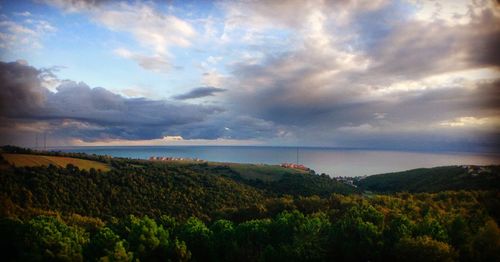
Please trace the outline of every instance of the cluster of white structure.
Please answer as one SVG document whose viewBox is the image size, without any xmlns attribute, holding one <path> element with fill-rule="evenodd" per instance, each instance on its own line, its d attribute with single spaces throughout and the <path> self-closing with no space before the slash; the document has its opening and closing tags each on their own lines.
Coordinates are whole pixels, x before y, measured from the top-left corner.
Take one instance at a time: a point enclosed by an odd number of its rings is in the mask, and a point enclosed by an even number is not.
<svg viewBox="0 0 500 262">
<path fill-rule="evenodd" d="M 461 167 L 467 170 L 467 173 L 473 176 L 476 176 L 480 174 L 481 173 L 490 173 L 493 171 L 488 167 L 472 165 L 462 165 Z"/>
<path fill-rule="evenodd" d="M 151 161 L 190 161 L 201 162 L 205 162 L 204 160 L 197 158 L 191 158 L 173 157 L 166 157 L 152 156 L 148 159 Z"/>
</svg>

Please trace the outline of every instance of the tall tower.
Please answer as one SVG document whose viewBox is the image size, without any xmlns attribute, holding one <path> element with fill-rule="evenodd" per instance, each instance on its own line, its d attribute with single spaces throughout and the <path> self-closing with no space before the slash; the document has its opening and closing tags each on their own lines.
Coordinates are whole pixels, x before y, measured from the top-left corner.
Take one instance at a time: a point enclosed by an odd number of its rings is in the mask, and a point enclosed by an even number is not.
<svg viewBox="0 0 500 262">
<path fill-rule="evenodd" d="M 297 145 L 296 152 L 296 163 L 298 166 L 299 162 L 299 148 Z"/>
</svg>

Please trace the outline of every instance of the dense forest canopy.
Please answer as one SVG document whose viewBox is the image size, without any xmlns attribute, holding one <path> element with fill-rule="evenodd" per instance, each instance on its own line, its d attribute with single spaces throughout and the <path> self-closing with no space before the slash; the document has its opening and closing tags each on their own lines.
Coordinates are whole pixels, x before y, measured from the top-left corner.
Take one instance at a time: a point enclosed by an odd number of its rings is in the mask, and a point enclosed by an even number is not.
<svg viewBox="0 0 500 262">
<path fill-rule="evenodd" d="M 489 185 L 478 183 L 472 187 L 461 188 L 454 178 L 462 176 L 456 169 L 434 169 L 427 176 L 439 177 L 445 172 L 450 182 L 447 188 L 445 179 L 436 179 L 438 186 L 428 188 L 432 192 L 444 188 L 452 191 L 429 193 L 410 193 L 406 192 L 379 194 L 361 190 L 365 188 L 381 192 L 411 191 L 407 185 L 418 185 L 421 190 L 430 181 L 421 171 L 412 171 L 406 179 L 411 182 L 397 184 L 393 174 L 377 177 L 376 183 L 369 177 L 361 180 L 361 189 L 340 183 L 334 179 L 312 173 L 292 173 L 276 174 L 280 179 L 256 179 L 229 165 L 197 164 L 169 164 L 151 161 L 115 158 L 95 155 L 39 152 L 5 146 L 2 152 L 57 155 L 103 162 L 112 168 L 108 171 L 80 169 L 70 164 L 63 168 L 55 166 L 15 167 L 2 160 L 0 167 L 1 206 L 0 239 L 3 248 L 5 261 L 38 261 L 42 260 L 85 261 L 398 261 L 500 261 L 500 191 L 491 181 L 498 181 L 498 172 L 481 177 L 490 181 Z M 373 188 L 384 184 L 379 177 L 390 180 L 388 188 Z M 456 170 L 456 176 L 445 170 Z"/>
<path fill-rule="evenodd" d="M 494 190 L 500 188 L 500 166 L 478 166 L 465 165 L 461 166 L 450 166 L 431 168 L 422 168 L 400 172 L 368 176 L 368 177 L 358 180 L 357 185 L 364 189 L 380 192 L 399 192 L 403 191 L 414 192 L 439 192 L 445 190 Z"/>
</svg>

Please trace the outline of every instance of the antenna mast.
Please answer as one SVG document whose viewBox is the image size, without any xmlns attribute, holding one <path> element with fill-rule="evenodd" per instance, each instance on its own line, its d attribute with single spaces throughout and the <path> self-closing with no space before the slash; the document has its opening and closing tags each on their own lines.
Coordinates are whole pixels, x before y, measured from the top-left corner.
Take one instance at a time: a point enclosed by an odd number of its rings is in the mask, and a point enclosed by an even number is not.
<svg viewBox="0 0 500 262">
<path fill-rule="evenodd" d="M 299 162 L 299 148 L 297 145 L 296 152 L 296 163 L 298 166 Z"/>
</svg>

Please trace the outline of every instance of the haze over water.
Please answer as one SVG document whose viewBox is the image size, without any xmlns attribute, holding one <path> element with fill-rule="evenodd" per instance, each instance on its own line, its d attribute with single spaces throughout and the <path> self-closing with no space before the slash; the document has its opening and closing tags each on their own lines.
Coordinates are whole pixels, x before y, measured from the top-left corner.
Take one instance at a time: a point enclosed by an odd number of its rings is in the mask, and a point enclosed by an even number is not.
<svg viewBox="0 0 500 262">
<path fill-rule="evenodd" d="M 366 150 L 303 147 L 299 149 L 299 163 L 313 169 L 318 173 L 324 173 L 334 176 L 357 176 L 399 171 L 423 167 L 430 167 L 452 165 L 479 165 L 500 164 L 500 155 L 483 153 L 459 153 L 451 152 L 439 153 L 396 151 Z M 126 147 L 74 147 L 61 149 L 66 152 L 84 152 L 90 154 L 108 155 L 119 157 L 146 159 L 152 156 L 165 156 L 195 158 L 211 161 L 222 162 L 279 164 L 285 162 L 297 162 L 297 148 L 293 147 L 230 146 L 142 146 Z"/>
</svg>

